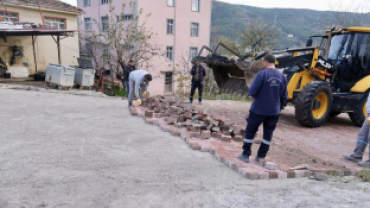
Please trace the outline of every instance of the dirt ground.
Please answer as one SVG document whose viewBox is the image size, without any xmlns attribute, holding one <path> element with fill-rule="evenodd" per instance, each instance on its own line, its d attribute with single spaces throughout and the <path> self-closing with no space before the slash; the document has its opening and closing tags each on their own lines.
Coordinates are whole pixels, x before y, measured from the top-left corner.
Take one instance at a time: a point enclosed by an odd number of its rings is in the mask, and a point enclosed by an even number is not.
<svg viewBox="0 0 370 208">
<path fill-rule="evenodd" d="M 288 106 L 282 113 L 276 130 L 274 134 L 272 145 L 268 157 L 279 164 L 279 169 L 286 170 L 293 166 L 303 164 L 308 164 L 311 170 L 335 170 L 360 169 L 360 167 L 353 163 L 347 161 L 342 158 L 342 154 L 348 154 L 352 152 L 355 146 L 358 132 L 360 128 L 354 126 L 347 115 L 343 114 L 336 118 L 330 119 L 321 128 L 310 128 L 302 127 L 295 118 L 294 107 Z M 218 101 L 205 101 L 204 106 L 211 109 L 212 113 L 223 117 L 224 119 L 234 121 L 237 125 L 246 126 L 246 119 L 248 116 L 249 108 L 251 103 L 247 102 L 227 101 L 220 100 Z M 263 130 L 261 126 L 257 134 L 256 139 L 262 139 Z M 253 153 L 257 152 L 259 145 L 253 145 Z M 366 151 L 364 160 L 368 154 Z"/>
<path fill-rule="evenodd" d="M 364 183 L 353 177 L 330 177 L 326 183 L 305 178 L 270 180 L 248 180 L 214 158 L 211 154 L 193 150 L 180 138 L 161 131 L 158 127 L 146 124 L 142 118 L 131 116 L 126 101 L 105 96 L 95 92 L 74 90 L 64 91 L 12 86 L 7 87 L 0 84 L 0 195 L 0 208 L 30 208 L 43 207 L 74 208 L 99 208 L 103 207 L 116 208 L 158 208 L 195 207 L 204 208 L 275 207 L 298 207 L 302 208 L 323 207 L 343 208 L 362 207 L 370 207 L 369 191 L 370 183 Z M 246 112 L 242 104 L 240 108 L 241 112 Z"/>
</svg>

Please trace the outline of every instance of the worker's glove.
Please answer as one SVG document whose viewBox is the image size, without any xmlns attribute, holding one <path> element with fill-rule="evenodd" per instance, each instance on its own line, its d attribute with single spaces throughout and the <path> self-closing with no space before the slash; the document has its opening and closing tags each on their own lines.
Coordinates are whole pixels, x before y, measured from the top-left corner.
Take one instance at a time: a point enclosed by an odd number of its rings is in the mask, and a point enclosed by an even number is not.
<svg viewBox="0 0 370 208">
<path fill-rule="evenodd" d="M 137 105 L 140 106 L 141 106 L 142 102 L 139 98 L 137 101 Z"/>
<path fill-rule="evenodd" d="M 147 95 L 147 91 L 144 91 L 142 95 L 142 97 L 145 97 Z"/>
</svg>

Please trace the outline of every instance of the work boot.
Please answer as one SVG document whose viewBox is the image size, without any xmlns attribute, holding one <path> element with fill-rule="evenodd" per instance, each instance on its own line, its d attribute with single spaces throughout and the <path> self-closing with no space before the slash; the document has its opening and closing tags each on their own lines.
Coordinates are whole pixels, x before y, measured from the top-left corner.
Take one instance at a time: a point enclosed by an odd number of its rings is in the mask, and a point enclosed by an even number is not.
<svg viewBox="0 0 370 208">
<path fill-rule="evenodd" d="M 238 157 L 238 159 L 240 159 L 242 161 L 246 163 L 249 163 L 249 157 L 244 155 L 242 152 Z"/>
<path fill-rule="evenodd" d="M 366 168 L 370 168 L 370 159 L 368 160 L 367 161 L 358 163 L 358 165 L 359 165 Z"/>
<path fill-rule="evenodd" d="M 362 158 L 358 157 L 356 157 L 351 154 L 352 155 L 343 155 L 344 158 L 348 160 L 353 162 L 360 163 L 362 160 Z"/>
<path fill-rule="evenodd" d="M 255 158 L 256 162 L 260 163 L 260 160 L 265 159 L 257 156 Z"/>
</svg>

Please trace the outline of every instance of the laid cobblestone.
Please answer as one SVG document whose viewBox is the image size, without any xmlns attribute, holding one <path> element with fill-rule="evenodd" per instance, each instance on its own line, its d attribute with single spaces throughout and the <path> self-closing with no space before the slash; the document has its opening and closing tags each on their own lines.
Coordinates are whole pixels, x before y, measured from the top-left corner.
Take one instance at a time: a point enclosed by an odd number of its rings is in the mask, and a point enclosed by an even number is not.
<svg viewBox="0 0 370 208">
<path fill-rule="evenodd" d="M 146 117 L 146 123 L 160 126 L 163 131 L 171 132 L 175 136 L 179 136 L 189 145 L 191 149 L 206 152 L 210 152 L 217 159 L 231 169 L 236 171 L 248 179 L 275 179 L 294 178 L 314 176 L 324 181 L 330 172 L 339 176 L 347 176 L 351 175 L 355 176 L 359 174 L 359 170 L 331 171 L 323 170 L 317 171 L 305 170 L 283 171 L 278 169 L 268 170 L 269 162 L 265 164 L 259 164 L 254 161 L 254 157 L 251 157 L 251 163 L 246 163 L 242 162 L 235 157 L 242 151 L 242 138 L 243 128 L 238 126 L 225 126 L 233 124 L 229 121 L 225 122 L 213 115 L 208 115 L 204 109 L 203 116 L 200 116 L 196 115 L 198 119 L 202 117 L 200 120 L 193 120 L 194 124 L 188 117 L 192 118 L 198 113 L 203 111 L 197 110 L 192 107 L 187 107 L 185 108 L 193 110 L 179 114 L 162 115 L 164 113 L 158 113 L 158 106 L 149 106 L 154 111 L 149 111 L 142 107 L 131 107 L 130 110 L 133 116 L 137 116 Z M 189 126 L 192 131 L 195 124 L 196 126 L 196 130 L 201 129 L 209 129 L 213 132 L 204 130 L 199 132 L 189 131 L 181 127 Z M 213 131 L 220 127 L 219 124 L 222 124 L 224 129 L 219 130 L 225 130 L 228 128 L 227 134 L 218 133 Z M 171 108 L 176 112 L 181 111 L 177 108 Z M 260 140 L 256 139 L 254 143 L 260 143 Z M 232 137 L 228 135 L 230 129 Z M 160 108 L 159 112 L 164 109 Z M 182 120 L 184 123 L 177 121 Z M 167 109 L 165 113 L 169 113 Z M 266 164 L 266 168 L 262 166 Z"/>
</svg>

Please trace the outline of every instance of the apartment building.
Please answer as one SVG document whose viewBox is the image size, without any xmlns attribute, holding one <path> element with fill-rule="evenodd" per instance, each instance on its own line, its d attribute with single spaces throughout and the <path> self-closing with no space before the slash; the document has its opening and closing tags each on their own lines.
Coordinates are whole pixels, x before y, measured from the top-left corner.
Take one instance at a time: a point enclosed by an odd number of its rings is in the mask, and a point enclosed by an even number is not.
<svg viewBox="0 0 370 208">
<path fill-rule="evenodd" d="M 150 87 L 149 91 L 152 95 L 173 93 L 177 90 L 176 71 L 179 67 L 184 65 L 184 60 L 187 60 L 190 68 L 190 60 L 197 55 L 203 45 L 210 45 L 211 10 L 212 0 L 111 0 L 116 9 L 115 13 L 120 13 L 119 9 L 121 8 L 123 3 L 129 4 L 131 2 L 135 3 L 135 11 L 127 7 L 122 21 L 134 21 L 135 13 L 142 9 L 143 12 L 142 17 L 150 13 L 151 15 L 146 21 L 147 28 L 151 30 L 155 35 L 153 38 L 157 45 L 162 48 L 163 56 L 151 59 L 151 67 L 146 70 L 153 75 L 154 79 Z M 78 0 L 77 6 L 85 12 L 80 18 L 81 26 L 83 30 L 96 30 L 99 28 L 104 29 L 109 22 L 109 0 Z M 138 21 L 144 21 L 143 17 Z"/>
</svg>

